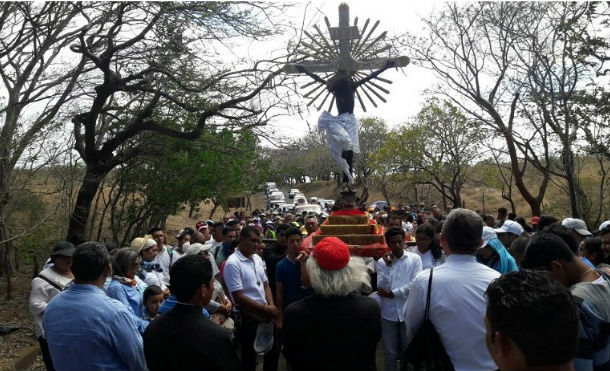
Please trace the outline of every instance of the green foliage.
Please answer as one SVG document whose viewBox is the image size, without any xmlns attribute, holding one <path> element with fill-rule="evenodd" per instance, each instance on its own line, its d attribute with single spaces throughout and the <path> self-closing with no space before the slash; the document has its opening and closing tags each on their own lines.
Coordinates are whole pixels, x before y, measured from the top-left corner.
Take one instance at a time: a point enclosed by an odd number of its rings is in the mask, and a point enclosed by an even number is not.
<svg viewBox="0 0 610 371">
<path fill-rule="evenodd" d="M 451 201 L 455 207 L 461 204 L 461 188 L 468 179 L 471 165 L 480 155 L 480 144 L 483 139 L 483 135 L 477 122 L 468 120 L 460 110 L 448 101 L 440 101 L 433 97 L 425 103 L 414 123 L 401 126 L 390 133 L 386 142 L 375 158 L 375 165 L 380 173 L 390 171 L 396 174 L 407 174 L 415 184 L 431 184 L 445 198 Z"/>
<path fill-rule="evenodd" d="M 155 216 L 160 215 L 161 221 L 168 215 L 178 213 L 186 204 L 196 205 L 204 201 L 210 201 L 219 206 L 227 207 L 229 197 L 249 192 L 257 192 L 269 175 L 269 161 L 261 158 L 257 149 L 257 137 L 248 129 L 237 133 L 224 129 L 218 132 L 207 131 L 198 141 L 187 141 L 175 139 L 165 139 L 155 152 L 150 152 L 118 170 L 115 175 L 115 181 L 122 184 L 116 191 L 113 198 L 118 198 L 120 207 L 115 208 L 112 216 L 115 239 L 119 240 L 119 232 L 126 234 L 126 240 L 148 228 L 148 220 L 155 221 Z"/>
</svg>

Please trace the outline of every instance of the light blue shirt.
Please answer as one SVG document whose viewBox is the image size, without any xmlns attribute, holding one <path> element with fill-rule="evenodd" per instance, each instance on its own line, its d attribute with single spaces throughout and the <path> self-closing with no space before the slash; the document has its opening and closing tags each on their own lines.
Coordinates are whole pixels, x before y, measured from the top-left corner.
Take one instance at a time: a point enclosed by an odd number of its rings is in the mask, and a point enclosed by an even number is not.
<svg viewBox="0 0 610 371">
<path fill-rule="evenodd" d="M 103 290 L 96 286 L 87 284 L 72 284 L 64 291 L 58 294 L 47 306 L 43 320 L 43 326 L 54 366 L 56 370 L 147 370 L 143 349 L 143 342 L 138 330 L 138 325 L 129 310 L 120 302 L 107 296 Z"/>
<path fill-rule="evenodd" d="M 133 315 L 138 324 L 138 330 L 143 334 L 147 327 L 149 322 L 143 319 L 144 312 L 143 299 L 142 295 L 137 286 L 131 286 L 121 283 L 115 279 L 112 279 L 106 290 L 108 296 L 119 301 L 124 304 Z"/>
</svg>

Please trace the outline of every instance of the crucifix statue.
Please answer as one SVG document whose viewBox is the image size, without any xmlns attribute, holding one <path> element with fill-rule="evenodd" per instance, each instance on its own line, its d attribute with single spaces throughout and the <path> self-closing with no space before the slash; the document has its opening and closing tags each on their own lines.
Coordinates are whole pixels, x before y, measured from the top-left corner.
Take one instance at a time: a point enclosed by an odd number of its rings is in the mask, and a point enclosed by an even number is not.
<svg viewBox="0 0 610 371">
<path fill-rule="evenodd" d="M 306 93 L 305 97 L 310 98 L 309 106 L 326 93 L 317 109 L 321 109 L 331 93 L 332 95 L 328 111 L 331 111 L 335 101 L 339 116 L 333 116 L 325 110 L 319 118 L 318 127 L 320 131 L 326 131 L 333 156 L 344 172 L 343 182 L 349 183 L 353 182 L 353 153 L 359 153 L 358 125 L 353 113 L 356 96 L 362 109 L 366 112 L 366 108 L 360 92 L 364 94 L 373 105 L 378 107 L 371 94 L 381 101 L 387 102 L 381 94 L 390 92 L 378 83 L 392 84 L 390 80 L 378 76 L 390 67 L 405 67 L 409 62 L 409 57 L 381 57 L 385 53 L 390 53 L 393 46 L 384 42 L 386 31 L 374 38 L 371 37 L 379 24 L 379 20 L 368 31 L 369 19 L 365 22 L 361 34 L 358 28 L 358 20 L 356 16 L 353 27 L 349 25 L 349 6 L 343 2 L 339 7 L 339 27 L 331 27 L 328 18 L 324 17 L 330 36 L 330 41 L 317 26 L 313 26 L 318 34 L 314 36 L 305 31 L 305 35 L 311 40 L 302 42 L 295 52 L 294 63 L 286 64 L 284 71 L 290 74 L 305 74 L 314 80 L 302 86 L 304 88 L 317 84 L 314 88 Z M 321 76 L 315 73 L 322 73 L 326 76 Z M 361 72 L 369 69 L 370 73 Z"/>
</svg>

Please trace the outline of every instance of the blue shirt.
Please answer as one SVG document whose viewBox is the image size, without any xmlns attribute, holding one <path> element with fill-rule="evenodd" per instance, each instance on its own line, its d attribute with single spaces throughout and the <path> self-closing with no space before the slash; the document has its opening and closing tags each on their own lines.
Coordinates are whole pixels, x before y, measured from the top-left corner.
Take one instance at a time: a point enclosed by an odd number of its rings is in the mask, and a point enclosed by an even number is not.
<svg viewBox="0 0 610 371">
<path fill-rule="evenodd" d="M 125 305 L 132 314 L 137 322 L 140 333 L 144 333 L 149 323 L 149 322 L 143 319 L 144 311 L 143 298 L 141 293 L 137 287 L 132 286 L 121 283 L 115 279 L 112 279 L 106 290 L 108 296 L 119 301 Z"/>
<path fill-rule="evenodd" d="M 290 261 L 286 255 L 276 266 L 276 283 L 283 283 L 283 295 L 282 299 L 283 311 L 292 303 L 308 296 L 314 292 L 310 289 L 302 289 L 301 270 L 300 263 Z"/>
<path fill-rule="evenodd" d="M 175 307 L 178 302 L 176 297 L 174 295 L 170 295 L 167 299 L 164 300 L 159 308 L 159 315 L 164 313 L 170 310 L 174 307 Z M 202 312 L 205 317 L 209 319 L 210 315 L 208 311 L 204 308 L 203 307 Z"/>
<path fill-rule="evenodd" d="M 96 286 L 87 284 L 72 284 L 64 291 L 58 294 L 47 306 L 43 320 L 43 326 L 55 369 L 60 370 L 147 370 L 143 349 L 143 343 L 133 316 L 123 304 L 107 296 L 102 289 Z"/>
</svg>

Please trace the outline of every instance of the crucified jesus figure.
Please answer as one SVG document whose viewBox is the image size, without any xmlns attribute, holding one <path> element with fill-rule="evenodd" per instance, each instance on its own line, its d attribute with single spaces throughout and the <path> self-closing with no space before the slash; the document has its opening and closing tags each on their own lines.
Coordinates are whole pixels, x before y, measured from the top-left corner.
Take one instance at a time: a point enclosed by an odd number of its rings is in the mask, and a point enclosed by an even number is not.
<svg viewBox="0 0 610 371">
<path fill-rule="evenodd" d="M 296 70 L 307 75 L 319 83 L 324 84 L 326 88 L 334 96 L 338 111 L 338 122 L 334 125 L 327 121 L 333 116 L 323 113 L 319 122 L 319 129 L 327 131 L 331 147 L 340 147 L 341 152 L 341 156 L 347 163 L 347 173 L 344 168 L 343 182 L 348 183 L 352 180 L 354 150 L 359 153 L 358 132 L 357 123 L 353 115 L 356 91 L 360 86 L 375 78 L 380 74 L 389 68 L 397 66 L 394 60 L 388 60 L 381 68 L 363 78 L 358 80 L 353 80 L 354 73 L 340 69 L 329 79 L 325 80 L 319 76 L 309 71 L 303 65 L 297 65 Z"/>
</svg>

